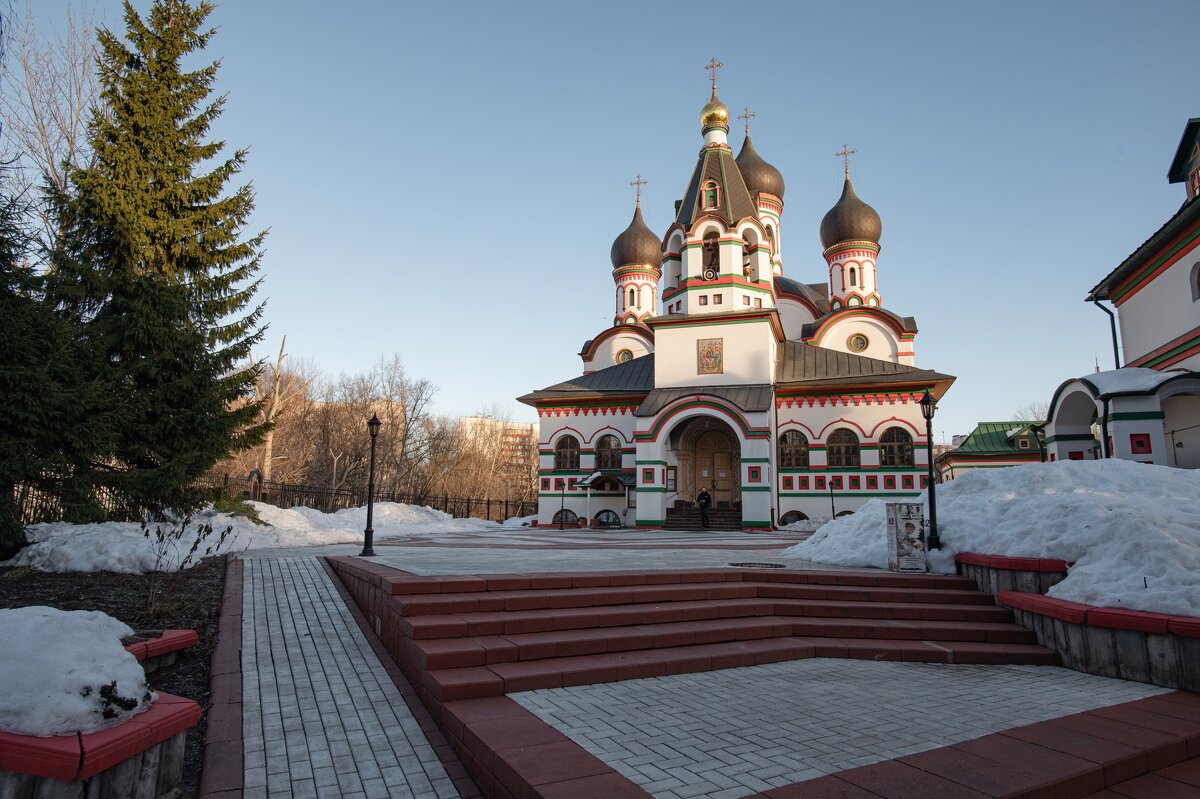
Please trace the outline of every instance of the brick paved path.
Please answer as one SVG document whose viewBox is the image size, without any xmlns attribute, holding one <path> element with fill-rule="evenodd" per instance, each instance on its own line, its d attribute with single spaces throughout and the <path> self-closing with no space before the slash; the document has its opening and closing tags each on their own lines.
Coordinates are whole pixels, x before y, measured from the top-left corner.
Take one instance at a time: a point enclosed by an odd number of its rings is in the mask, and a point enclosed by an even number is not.
<svg viewBox="0 0 1200 799">
<path fill-rule="evenodd" d="M 392 681 L 388 677 L 316 557 L 249 559 L 245 561 L 243 636 L 243 724 L 246 797 L 345 797 L 349 799 L 398 796 L 445 799 L 459 795 Z"/>
<path fill-rule="evenodd" d="M 978 666 L 816 659 L 702 673 L 510 694 L 513 699 L 659 799 L 698 797 L 731 799 L 831 773 L 976 738 L 989 733 L 1082 711 L 1169 692 L 1154 686 L 1093 676 L 1058 668 L 1023 666 Z"/>
</svg>

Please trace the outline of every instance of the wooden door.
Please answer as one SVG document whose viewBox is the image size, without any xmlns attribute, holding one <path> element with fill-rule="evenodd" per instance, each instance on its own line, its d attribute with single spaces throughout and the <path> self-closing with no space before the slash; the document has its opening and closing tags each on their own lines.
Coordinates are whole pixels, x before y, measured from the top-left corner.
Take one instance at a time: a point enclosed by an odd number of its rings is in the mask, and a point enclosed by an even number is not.
<svg viewBox="0 0 1200 799">
<path fill-rule="evenodd" d="M 720 431 L 707 431 L 697 440 L 695 484 L 698 492 L 700 487 L 708 487 L 714 507 L 731 507 L 733 491 L 732 447 L 728 438 Z"/>
</svg>

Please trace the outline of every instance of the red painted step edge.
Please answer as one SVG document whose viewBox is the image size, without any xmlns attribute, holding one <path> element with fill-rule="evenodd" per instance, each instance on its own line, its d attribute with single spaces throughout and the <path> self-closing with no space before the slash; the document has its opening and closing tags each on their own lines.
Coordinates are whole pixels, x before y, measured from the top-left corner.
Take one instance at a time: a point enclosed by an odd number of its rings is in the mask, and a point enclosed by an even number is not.
<svg viewBox="0 0 1200 799">
<path fill-rule="evenodd" d="M 1005 570 L 1057 573 L 1067 573 L 1071 564 L 1065 560 L 1053 559 L 1031 558 L 1001 556 L 970 552 L 961 552 L 956 555 L 956 562 L 966 564 Z"/>
<path fill-rule="evenodd" d="M 1183 637 L 1200 638 L 1200 618 L 1183 616 L 1177 616 L 1118 608 L 1096 607 L 1037 594 L 1018 592 L 1000 592 L 995 596 L 1002 605 L 1032 612 L 1071 623 L 1105 628 L 1127 630 L 1153 634 L 1175 634 Z"/>
<path fill-rule="evenodd" d="M 201 708 L 196 702 L 162 692 L 150 709 L 114 727 L 92 733 L 67 735 L 47 738 L 0 732 L 0 769 L 68 782 L 78 779 L 87 779 L 197 724 L 201 717 Z"/>
<path fill-rule="evenodd" d="M 186 629 L 164 630 L 158 637 L 144 641 L 136 642 L 125 647 L 126 650 L 133 654 L 139 662 L 156 657 L 185 649 L 195 645 L 199 642 L 198 634 L 194 630 Z"/>
</svg>

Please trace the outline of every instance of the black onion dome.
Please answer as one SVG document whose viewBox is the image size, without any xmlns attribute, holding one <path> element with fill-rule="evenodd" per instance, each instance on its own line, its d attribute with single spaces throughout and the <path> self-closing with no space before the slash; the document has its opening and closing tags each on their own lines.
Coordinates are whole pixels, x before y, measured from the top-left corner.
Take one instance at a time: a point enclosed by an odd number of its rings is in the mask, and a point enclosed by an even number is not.
<svg viewBox="0 0 1200 799">
<path fill-rule="evenodd" d="M 761 157 L 753 146 L 750 136 L 747 133 L 742 149 L 736 159 L 737 165 L 742 175 L 748 190 L 752 193 L 764 192 L 783 199 L 784 191 L 784 180 L 780 171 Z"/>
<path fill-rule="evenodd" d="M 846 241 L 867 241 L 878 244 L 881 236 L 882 224 L 878 213 L 870 206 L 862 201 L 856 196 L 849 178 L 847 176 L 841 198 L 825 216 L 820 224 L 820 238 L 824 248 Z"/>
<path fill-rule="evenodd" d="M 610 253 L 613 268 L 629 265 L 648 265 L 661 269 L 662 257 L 661 241 L 646 225 L 643 219 L 639 203 L 629 226 L 613 242 Z"/>
</svg>

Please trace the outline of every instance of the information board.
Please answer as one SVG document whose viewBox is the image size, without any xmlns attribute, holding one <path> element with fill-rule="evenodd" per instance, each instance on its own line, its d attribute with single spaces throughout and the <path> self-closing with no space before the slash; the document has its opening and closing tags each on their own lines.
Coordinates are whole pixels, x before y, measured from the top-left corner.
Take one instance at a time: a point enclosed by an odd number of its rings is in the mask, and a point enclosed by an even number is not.
<svg viewBox="0 0 1200 799">
<path fill-rule="evenodd" d="M 889 569 L 894 572 L 907 573 L 923 573 L 927 572 L 925 531 L 924 522 L 924 505 L 920 503 L 885 503 L 886 511 L 886 532 L 888 545 Z"/>
</svg>

